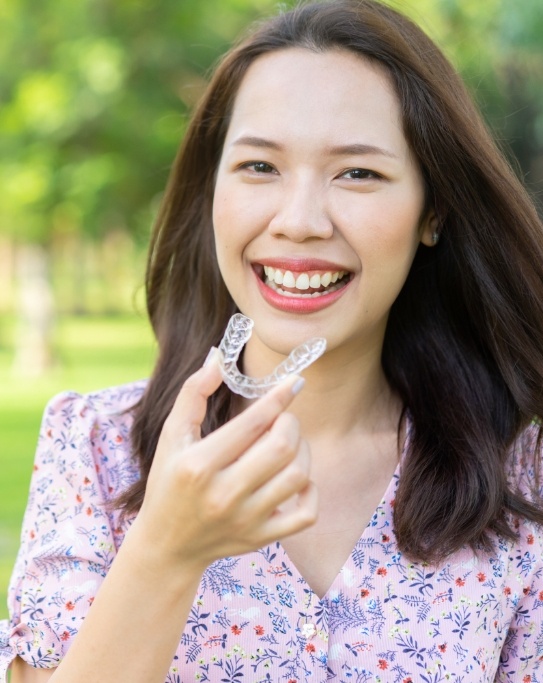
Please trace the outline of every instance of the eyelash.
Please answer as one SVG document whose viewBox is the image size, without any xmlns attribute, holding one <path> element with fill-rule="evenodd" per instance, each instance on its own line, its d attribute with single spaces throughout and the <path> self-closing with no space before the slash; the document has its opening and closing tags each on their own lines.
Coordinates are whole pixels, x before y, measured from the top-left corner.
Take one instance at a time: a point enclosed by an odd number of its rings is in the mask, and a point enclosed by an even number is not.
<svg viewBox="0 0 543 683">
<path fill-rule="evenodd" d="M 275 171 L 274 167 L 270 164 L 260 161 L 250 161 L 252 162 L 247 162 L 241 165 L 239 169 L 245 169 L 253 172 L 257 174 L 263 175 Z M 266 167 L 267 171 L 262 170 L 258 171 L 256 169 L 257 166 Z"/>
<path fill-rule="evenodd" d="M 264 175 L 276 172 L 276 170 L 270 163 L 259 161 L 244 162 L 240 167 L 240 169 L 245 169 L 259 175 Z M 382 178 L 381 175 L 368 169 L 355 167 L 355 168 L 348 169 L 339 174 L 338 178 L 346 177 L 346 174 L 359 172 L 365 175 L 360 178 L 347 178 L 350 180 L 377 180 Z M 261 169 L 257 170 L 260 165 Z"/>
<path fill-rule="evenodd" d="M 344 177 L 348 174 L 358 172 L 364 174 L 364 177 L 360 178 L 347 178 L 351 180 L 356 180 L 381 179 L 382 177 L 381 175 L 375 172 L 368 169 L 360 168 L 355 167 L 342 172 L 338 177 Z"/>
</svg>

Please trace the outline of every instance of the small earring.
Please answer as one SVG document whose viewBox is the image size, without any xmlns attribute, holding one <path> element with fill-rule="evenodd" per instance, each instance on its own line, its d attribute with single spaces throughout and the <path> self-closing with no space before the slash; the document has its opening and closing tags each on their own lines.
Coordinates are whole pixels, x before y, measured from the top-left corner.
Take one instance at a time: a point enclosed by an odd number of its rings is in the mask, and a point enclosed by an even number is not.
<svg viewBox="0 0 543 683">
<path fill-rule="evenodd" d="M 433 245 L 435 246 L 439 241 L 440 237 L 440 233 L 436 230 L 432 233 L 431 240 Z"/>
</svg>

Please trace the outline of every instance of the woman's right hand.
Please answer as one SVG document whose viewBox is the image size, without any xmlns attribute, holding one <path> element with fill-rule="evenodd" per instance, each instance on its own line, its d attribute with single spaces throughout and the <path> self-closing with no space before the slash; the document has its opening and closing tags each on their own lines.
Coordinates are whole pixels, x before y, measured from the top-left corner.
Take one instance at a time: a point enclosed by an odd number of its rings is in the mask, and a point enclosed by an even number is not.
<svg viewBox="0 0 543 683">
<path fill-rule="evenodd" d="M 144 502 L 130 533 L 143 534 L 145 546 L 163 568 L 166 562 L 175 570 L 181 566 L 191 567 L 200 572 L 217 559 L 249 552 L 285 536 L 298 532 L 314 523 L 317 515 L 317 498 L 315 486 L 310 482 L 310 456 L 308 444 L 301 438 L 298 422 L 293 415 L 285 412 L 301 385 L 300 377 L 290 377 L 219 429 L 202 439 L 201 425 L 205 416 L 208 398 L 222 382 L 216 350 L 209 362 L 186 381 L 163 428 L 149 476 Z M 298 504 L 281 511 L 279 506 L 294 496 Z"/>
</svg>

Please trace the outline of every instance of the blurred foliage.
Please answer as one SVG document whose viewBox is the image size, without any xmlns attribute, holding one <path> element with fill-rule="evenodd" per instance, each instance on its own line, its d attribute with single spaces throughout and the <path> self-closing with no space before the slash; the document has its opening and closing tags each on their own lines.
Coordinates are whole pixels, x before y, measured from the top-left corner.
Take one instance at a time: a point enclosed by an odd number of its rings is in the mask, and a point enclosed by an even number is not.
<svg viewBox="0 0 543 683">
<path fill-rule="evenodd" d="M 78 233 L 97 240 L 112 231 L 127 231 L 139 241 L 144 242 L 172 160 L 186 125 L 187 115 L 202 90 L 207 70 L 250 20 L 278 9 L 275 0 L 28 0 L 4 0 L 0 5 L 0 232 L 19 240 L 49 243 Z M 543 173 L 543 18 L 540 0 L 511 3 L 499 0 L 389 0 L 390 4 L 412 16 L 443 47 L 467 79 L 496 135 L 510 145 L 533 189 L 541 188 Z"/>
<path fill-rule="evenodd" d="M 187 112 L 202 91 L 203 74 L 243 26 L 273 3 L 214 0 L 77 0 L 46 0 L 36 3 L 31 0 L 3 0 L 0 10 L 0 229 L 18 238 L 46 242 L 52 237 L 81 231 L 98 239 L 112 229 L 127 229 L 134 235 L 145 236 L 156 199 L 165 184 L 169 165 L 184 131 Z"/>
</svg>

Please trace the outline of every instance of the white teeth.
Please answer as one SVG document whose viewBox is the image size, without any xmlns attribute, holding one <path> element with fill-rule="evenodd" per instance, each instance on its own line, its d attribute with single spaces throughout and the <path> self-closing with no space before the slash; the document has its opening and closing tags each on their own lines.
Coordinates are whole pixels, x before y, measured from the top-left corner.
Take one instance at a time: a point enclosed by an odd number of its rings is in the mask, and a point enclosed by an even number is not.
<svg viewBox="0 0 543 683">
<path fill-rule="evenodd" d="M 332 274 L 328 272 L 321 276 L 320 277 L 320 282 L 321 286 L 328 287 L 332 279 Z"/>
<path fill-rule="evenodd" d="M 287 270 L 284 274 L 283 278 L 282 283 L 285 287 L 294 288 L 296 287 L 296 282 L 292 273 L 292 272 Z"/>
<path fill-rule="evenodd" d="M 296 280 L 296 282 L 295 287 L 300 290 L 305 290 L 309 289 L 310 283 L 309 277 L 307 273 L 301 273 Z"/>
<path fill-rule="evenodd" d="M 295 293 L 284 290 L 277 286 L 274 281 L 268 280 L 266 284 L 275 291 L 282 296 L 289 298 L 314 298 L 326 295 L 336 291 L 340 289 L 344 285 L 334 285 L 330 287 L 325 291 L 321 292 L 307 293 Z"/>
<path fill-rule="evenodd" d="M 313 296 L 317 296 L 337 290 L 344 285 L 335 286 L 335 283 L 344 278 L 348 271 L 343 270 L 334 272 L 329 271 L 322 274 L 315 273 L 311 276 L 306 272 L 299 273 L 296 278 L 292 271 L 285 271 L 269 266 L 264 266 L 263 268 L 266 279 L 266 284 L 273 285 L 273 288 L 286 296 L 296 296 L 304 298 Z M 322 287 L 327 288 L 326 292 L 300 293 L 305 290 L 312 289 L 318 289 Z M 278 284 L 290 289 L 297 289 L 298 293 L 290 293 L 277 288 Z"/>
</svg>

